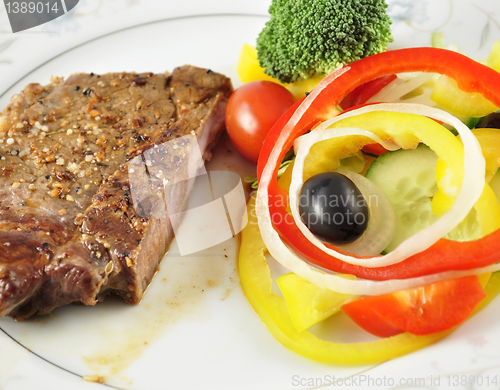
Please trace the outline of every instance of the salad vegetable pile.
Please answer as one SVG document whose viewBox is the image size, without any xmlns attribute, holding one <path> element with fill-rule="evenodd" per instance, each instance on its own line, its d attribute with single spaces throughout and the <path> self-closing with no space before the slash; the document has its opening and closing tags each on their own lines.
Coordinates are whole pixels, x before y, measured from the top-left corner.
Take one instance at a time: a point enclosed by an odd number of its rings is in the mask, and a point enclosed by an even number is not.
<svg viewBox="0 0 500 390">
<path fill-rule="evenodd" d="M 239 274 L 246 297 L 271 332 L 283 345 L 304 356 L 320 361 L 341 364 L 356 364 L 382 361 L 409 353 L 439 340 L 493 299 L 500 291 L 500 115 L 500 41 L 496 44 L 484 65 L 452 50 L 432 47 L 395 50 L 374 54 L 337 68 L 319 81 L 317 86 L 291 106 L 270 129 L 262 129 L 252 151 L 258 155 L 258 190 L 248 203 L 249 221 L 243 232 L 239 258 Z M 370 343 L 340 344 L 322 340 L 309 331 L 310 327 L 342 311 L 362 328 L 381 339 Z M 243 48 L 239 68 L 243 81 L 270 79 L 256 61 L 256 53 L 248 45 Z M 266 252 L 291 272 L 277 278 L 280 294 L 274 292 Z M 307 80 L 285 86 L 293 93 L 312 86 Z M 247 125 L 242 121 L 237 128 L 228 123 L 230 138 L 237 137 Z"/>
</svg>

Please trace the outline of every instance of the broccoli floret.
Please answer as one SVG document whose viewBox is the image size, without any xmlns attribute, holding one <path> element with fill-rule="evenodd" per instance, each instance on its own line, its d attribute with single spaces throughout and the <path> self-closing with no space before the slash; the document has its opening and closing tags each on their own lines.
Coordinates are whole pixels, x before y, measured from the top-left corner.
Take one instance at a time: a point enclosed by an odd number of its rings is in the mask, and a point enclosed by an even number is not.
<svg viewBox="0 0 500 390">
<path fill-rule="evenodd" d="M 387 5 L 384 0 L 273 0 L 269 10 L 271 17 L 257 39 L 258 61 L 267 74 L 285 83 L 311 78 L 317 75 L 326 75 L 341 64 L 345 65 L 361 58 L 387 50 L 387 44 L 393 40 L 390 29 L 391 21 L 386 12 Z"/>
</svg>

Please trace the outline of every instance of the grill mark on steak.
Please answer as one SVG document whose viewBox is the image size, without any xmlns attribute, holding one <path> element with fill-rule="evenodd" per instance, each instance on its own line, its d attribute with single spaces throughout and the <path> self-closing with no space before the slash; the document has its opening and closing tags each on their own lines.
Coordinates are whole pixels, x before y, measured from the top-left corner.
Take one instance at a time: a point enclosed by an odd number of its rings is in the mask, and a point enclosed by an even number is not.
<svg viewBox="0 0 500 390">
<path fill-rule="evenodd" d="M 113 291 L 132 304 L 139 302 L 173 236 L 173 226 L 180 221 L 164 218 L 147 218 L 137 213 L 130 191 L 129 164 L 132 159 L 159 145 L 189 134 L 195 134 L 205 159 L 210 157 L 210 148 L 222 129 L 226 101 L 232 90 L 230 80 L 219 74 L 190 66 L 176 68 L 171 74 L 133 73 L 107 74 L 96 77 L 85 74 L 75 74 L 64 80 L 56 78 L 48 85 L 31 84 L 11 99 L 11 103 L 0 115 L 0 316 L 8 315 L 21 319 L 37 314 L 48 314 L 56 307 L 76 301 L 89 305 L 96 304 L 100 293 Z M 167 180 L 183 174 L 183 165 L 178 163 L 189 153 L 189 145 L 170 151 L 172 160 L 165 159 L 164 170 Z M 180 210 L 190 190 L 189 185 L 178 185 L 168 201 Z"/>
</svg>

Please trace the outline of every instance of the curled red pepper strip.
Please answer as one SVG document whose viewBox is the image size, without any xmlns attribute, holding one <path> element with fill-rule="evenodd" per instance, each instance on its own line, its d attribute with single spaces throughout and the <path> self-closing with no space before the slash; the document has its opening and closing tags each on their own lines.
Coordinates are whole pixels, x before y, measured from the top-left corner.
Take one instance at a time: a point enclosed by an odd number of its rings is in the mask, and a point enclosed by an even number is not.
<svg viewBox="0 0 500 390">
<path fill-rule="evenodd" d="M 427 275 L 452 270 L 464 270 L 482 267 L 497 263 L 500 259 L 500 229 L 476 241 L 457 242 L 446 239 L 441 239 L 431 247 L 400 262 L 389 266 L 372 268 L 349 264 L 328 255 L 309 243 L 306 238 L 299 237 L 297 234 L 298 228 L 289 221 L 293 218 L 289 216 L 290 220 L 286 223 L 280 224 L 280 233 L 283 240 L 298 254 L 310 262 L 325 268 L 341 273 L 353 274 L 361 278 L 373 280 L 404 279 Z"/>
<path fill-rule="evenodd" d="M 465 56 L 445 49 L 429 48 L 412 48 L 385 52 L 362 59 L 349 65 L 347 71 L 339 76 L 326 86 L 311 104 L 294 127 L 287 140 L 274 169 L 273 177 L 276 177 L 280 162 L 284 155 L 293 145 L 294 139 L 306 133 L 317 123 L 328 119 L 335 108 L 346 95 L 362 84 L 386 75 L 418 71 L 444 74 L 454 79 L 462 90 L 469 92 L 478 92 L 497 106 L 500 106 L 500 73 Z M 494 264 L 500 260 L 500 230 L 478 240 L 466 242 L 459 242 L 442 239 L 426 250 L 391 266 L 373 268 L 351 265 L 325 253 L 313 245 L 300 231 L 286 209 L 288 202 L 288 194 L 279 187 L 277 181 L 273 178 L 268 189 L 271 220 L 284 241 L 299 254 L 312 263 L 336 272 L 353 274 L 362 278 L 374 280 L 403 279 L 431 274 L 442 271 L 471 269 Z M 258 162 L 258 177 L 260 177 L 272 150 L 282 131 L 302 101 L 299 101 L 280 118 L 266 138 Z"/>
</svg>

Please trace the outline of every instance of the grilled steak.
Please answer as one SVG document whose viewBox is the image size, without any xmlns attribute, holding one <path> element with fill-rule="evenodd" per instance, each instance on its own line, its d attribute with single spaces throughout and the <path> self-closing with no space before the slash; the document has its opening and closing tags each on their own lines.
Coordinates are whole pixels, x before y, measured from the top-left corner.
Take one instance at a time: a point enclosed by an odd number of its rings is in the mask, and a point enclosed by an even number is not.
<svg viewBox="0 0 500 390">
<path fill-rule="evenodd" d="M 170 74 L 75 74 L 66 79 L 53 78 L 50 85 L 29 84 L 20 94 L 13 96 L 10 104 L 0 115 L 0 317 L 8 315 L 21 319 L 36 314 L 48 314 L 56 307 L 73 302 L 94 305 L 102 292 L 113 291 L 130 303 L 139 302 L 173 236 L 173 226 L 179 222 L 177 218 L 169 218 L 165 213 L 153 215 L 151 188 L 147 182 L 141 185 L 140 177 L 131 184 L 132 166 L 149 154 L 161 162 L 164 182 L 179 180 L 173 190 L 163 192 L 170 210 L 180 210 L 190 190 L 189 181 L 180 180 L 186 175 L 187 161 L 195 146 L 187 135 L 196 140 L 204 159 L 210 158 L 210 149 L 223 127 L 225 106 L 232 87 L 228 78 L 205 69 L 185 66 L 176 69 Z"/>
</svg>

